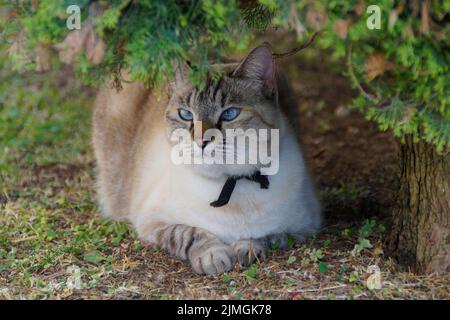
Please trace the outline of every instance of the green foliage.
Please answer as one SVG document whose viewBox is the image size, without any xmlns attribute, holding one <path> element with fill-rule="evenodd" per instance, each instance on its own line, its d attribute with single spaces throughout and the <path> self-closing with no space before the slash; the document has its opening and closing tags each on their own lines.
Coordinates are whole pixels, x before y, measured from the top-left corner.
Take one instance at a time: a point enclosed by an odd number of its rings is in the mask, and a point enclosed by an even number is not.
<svg viewBox="0 0 450 320">
<path fill-rule="evenodd" d="M 257 275 L 258 268 L 256 264 L 251 264 L 248 269 L 244 272 L 244 274 L 248 279 L 252 280 L 256 279 Z"/>
<path fill-rule="evenodd" d="M 450 79 L 449 75 L 450 55 L 450 34 L 445 16 L 450 11 L 450 3 L 444 0 L 432 1 L 427 11 L 417 2 L 381 0 L 374 3 L 358 0 L 329 0 L 311 1 L 259 0 L 276 13 L 273 18 L 274 24 L 289 28 L 295 28 L 288 17 L 290 11 L 296 9 L 299 20 L 308 29 L 323 29 L 317 43 L 322 48 L 329 49 L 333 57 L 340 61 L 345 60 L 349 66 L 343 70 L 352 80 L 355 87 L 360 90 L 360 94 L 353 103 L 370 120 L 377 122 L 381 131 L 392 130 L 395 136 L 402 138 L 407 135 L 411 135 L 416 139 L 422 139 L 435 145 L 438 152 L 447 152 L 450 145 Z M 365 11 L 370 4 L 375 4 L 381 8 L 381 29 L 370 30 L 366 23 L 371 14 Z M 324 20 L 318 26 L 317 20 Z M 424 15 L 429 22 L 424 21 Z"/>
<path fill-rule="evenodd" d="M 173 66 L 175 62 L 189 60 L 193 71 L 190 75 L 195 83 L 200 83 L 208 70 L 208 58 L 212 56 L 219 58 L 228 50 L 244 49 L 248 37 L 243 34 L 244 28 L 236 1 L 230 0 L 177 1 L 175 0 L 163 1 L 143 0 L 139 1 L 117 0 L 113 1 L 99 1 L 100 8 L 104 8 L 99 15 L 94 17 L 94 25 L 97 32 L 106 44 L 106 51 L 103 61 L 98 65 L 91 64 L 84 54 L 79 54 L 77 71 L 88 84 L 95 84 L 104 80 L 105 76 L 117 75 L 122 68 L 128 70 L 132 78 L 141 80 L 151 84 L 156 84 L 167 78 L 173 77 Z M 66 1 L 41 0 L 38 8 L 33 8 L 31 1 L 24 1 L 12 7 L 22 18 L 14 21 L 19 25 L 15 30 L 10 30 L 8 36 L 14 36 L 14 31 L 24 30 L 27 50 L 32 50 L 38 43 L 53 44 L 60 43 L 69 32 L 66 28 L 66 20 L 69 15 L 64 12 L 69 4 L 77 4 L 85 15 L 89 10 L 90 0 Z"/>
<path fill-rule="evenodd" d="M 86 253 L 84 256 L 84 260 L 90 262 L 94 264 L 98 264 L 105 260 L 105 257 L 98 252 L 97 251 L 93 251 L 93 252 Z"/>
<path fill-rule="evenodd" d="M 368 238 L 372 236 L 375 230 L 376 222 L 375 220 L 368 220 L 368 219 L 363 222 L 363 224 L 359 230 L 358 235 L 358 241 L 353 250 L 352 251 L 352 255 L 356 255 L 361 253 L 364 249 L 369 249 L 373 247 L 373 246 L 369 239 Z M 379 231 L 381 231 L 384 226 L 383 227 L 379 227 Z"/>
<path fill-rule="evenodd" d="M 358 242 L 355 246 L 352 252 L 353 256 L 354 255 L 361 253 L 364 249 L 369 249 L 373 247 L 370 241 L 370 240 L 364 238 L 360 238 Z"/>
<path fill-rule="evenodd" d="M 376 97 L 368 100 L 363 93 L 355 100 L 355 104 L 369 119 L 377 122 L 381 130 L 392 130 L 394 134 L 399 137 L 410 135 L 434 144 L 439 152 L 445 151 L 450 145 L 450 83 L 449 79 L 450 51 L 450 37 L 444 17 L 450 6 L 448 1 L 433 1 L 428 13 L 411 2 L 384 0 L 376 1 L 381 10 L 381 29 L 368 30 L 366 20 L 370 15 L 363 6 L 363 11 L 358 13 L 359 0 L 335 0 L 331 1 L 319 1 L 328 18 L 320 43 L 324 47 L 332 49 L 337 59 L 347 59 L 354 74 L 353 83 Z M 337 24 L 339 20 L 349 24 L 348 30 Z M 429 19 L 429 27 L 424 27 L 423 14 Z M 340 26 L 341 33 L 336 32 Z"/>
<path fill-rule="evenodd" d="M 365 238 L 369 237 L 373 234 L 376 223 L 376 221 L 374 220 L 367 220 L 369 219 L 365 220 L 362 226 L 359 231 L 359 236 L 363 238 Z"/>
<path fill-rule="evenodd" d="M 118 78 L 121 70 L 127 69 L 132 77 L 154 85 L 172 77 L 174 62 L 189 61 L 192 67 L 190 77 L 197 84 L 201 83 L 208 71 L 210 62 L 221 61 L 229 52 L 245 49 L 254 28 L 263 31 L 273 26 L 294 30 L 299 33 L 312 29 L 323 29 L 317 44 L 329 50 L 334 58 L 347 61 L 348 67 L 343 69 L 361 93 L 353 103 L 369 119 L 377 122 L 381 130 L 392 130 L 397 137 L 411 135 L 434 144 L 438 151 L 445 152 L 450 145 L 450 96 L 449 92 L 450 36 L 445 14 L 450 10 L 450 2 L 443 0 L 432 1 L 427 11 L 416 2 L 380 0 L 375 4 L 381 8 L 381 29 L 370 30 L 365 23 L 371 14 L 366 12 L 369 2 L 357 0 L 271 0 L 247 1 L 229 0 L 165 1 L 143 0 L 139 1 L 115 0 L 94 2 L 102 8 L 93 19 L 95 29 L 105 43 L 106 51 L 101 63 L 94 65 L 83 52 L 78 57 L 77 71 L 88 84 L 96 84 L 111 76 Z M 92 1 L 85 0 L 69 1 L 41 0 L 38 7 L 33 7 L 31 0 L 13 2 L 5 7 L 17 17 L 1 23 L 0 27 L 3 37 L 10 40 L 16 38 L 23 32 L 25 41 L 24 52 L 32 52 L 37 46 L 61 43 L 69 31 L 65 27 L 66 14 L 65 9 L 70 3 L 80 5 L 84 22 L 87 17 Z M 32 68 L 36 62 L 32 59 L 19 59 L 16 54 L 14 63 L 24 68 Z"/>
<path fill-rule="evenodd" d="M 256 3 L 246 8 L 243 12 L 243 18 L 246 23 L 249 27 L 255 28 L 261 30 L 265 30 L 271 22 L 275 14 L 276 7 L 268 6 L 260 3 Z"/>
<path fill-rule="evenodd" d="M 324 273 L 328 272 L 328 264 L 324 262 L 319 262 L 318 265 L 318 269 L 320 273 Z"/>
<path fill-rule="evenodd" d="M 287 264 L 292 264 L 296 261 L 296 257 L 291 255 L 288 257 Z"/>
<path fill-rule="evenodd" d="M 321 249 L 313 249 L 310 254 L 310 260 L 314 262 L 316 262 L 323 258 L 324 256 L 324 255 Z"/>
</svg>

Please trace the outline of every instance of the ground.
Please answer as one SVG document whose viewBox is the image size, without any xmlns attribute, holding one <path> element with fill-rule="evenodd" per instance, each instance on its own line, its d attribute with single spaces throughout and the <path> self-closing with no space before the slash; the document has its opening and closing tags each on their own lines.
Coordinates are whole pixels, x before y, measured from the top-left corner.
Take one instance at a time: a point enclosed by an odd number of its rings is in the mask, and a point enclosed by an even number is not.
<svg viewBox="0 0 450 320">
<path fill-rule="evenodd" d="M 131 227 L 124 223 L 108 221 L 100 217 L 95 200 L 95 165 L 90 139 L 90 120 L 94 90 L 80 85 L 67 70 L 35 75 L 13 73 L 5 65 L 0 71 L 0 189 L 0 299 L 180 299 L 184 298 L 239 299 L 449 299 L 449 276 L 418 276 L 407 271 L 390 259 L 384 250 L 383 242 L 389 221 L 388 217 L 396 189 L 396 143 L 389 133 L 380 133 L 374 124 L 368 122 L 356 111 L 351 108 L 352 91 L 347 80 L 335 72 L 332 64 L 322 58 L 302 57 L 281 62 L 288 69 L 299 105 L 299 133 L 305 155 L 320 192 L 326 216 L 325 226 L 319 234 L 300 245 L 281 252 L 272 247 L 266 261 L 256 263 L 247 270 L 238 270 L 219 276 L 200 276 L 193 273 L 187 263 L 169 256 L 157 248 L 139 241 Z"/>
</svg>

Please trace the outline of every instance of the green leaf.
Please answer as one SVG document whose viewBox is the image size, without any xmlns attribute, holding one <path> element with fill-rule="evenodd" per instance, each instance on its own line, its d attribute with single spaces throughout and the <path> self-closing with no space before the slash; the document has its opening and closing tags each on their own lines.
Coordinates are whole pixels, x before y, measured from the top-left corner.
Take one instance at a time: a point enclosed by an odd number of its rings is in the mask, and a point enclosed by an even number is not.
<svg viewBox="0 0 450 320">
<path fill-rule="evenodd" d="M 46 238 L 47 241 L 50 241 L 56 238 L 57 236 L 55 231 L 51 230 L 50 229 L 47 233 Z"/>
<path fill-rule="evenodd" d="M 253 264 L 244 272 L 245 276 L 246 276 L 251 279 L 256 279 L 257 269 L 257 268 L 256 264 Z"/>
<path fill-rule="evenodd" d="M 355 282 L 359 280 L 359 275 L 357 271 L 353 271 L 350 275 L 348 279 L 350 283 L 351 283 Z"/>
<path fill-rule="evenodd" d="M 93 252 L 90 252 L 85 254 L 84 256 L 84 260 L 95 264 L 98 264 L 103 261 L 107 259 L 98 252 L 96 251 Z"/>
<path fill-rule="evenodd" d="M 365 220 L 359 232 L 360 237 L 365 238 L 370 237 L 373 233 L 376 222 L 375 220 L 367 220 L 369 219 Z"/>
<path fill-rule="evenodd" d="M 342 230 L 341 234 L 346 237 L 347 237 L 351 236 L 352 232 L 351 229 L 347 228 L 343 229 L 345 230 Z"/>
<path fill-rule="evenodd" d="M 270 244 L 270 249 L 273 250 L 277 250 L 279 249 L 280 241 L 276 241 Z"/>
<path fill-rule="evenodd" d="M 332 241 L 329 239 L 323 241 L 323 245 L 326 247 L 329 247 L 331 245 Z"/>
<path fill-rule="evenodd" d="M 294 237 L 290 235 L 288 235 L 288 248 L 290 248 L 294 247 L 295 243 L 296 242 Z"/>
<path fill-rule="evenodd" d="M 111 243 L 116 245 L 120 243 L 122 240 L 122 235 L 118 234 L 120 235 L 118 235 L 112 239 Z"/>
<path fill-rule="evenodd" d="M 326 273 L 328 271 L 328 267 L 327 263 L 323 262 L 319 262 L 318 265 L 318 269 L 320 273 Z"/>
<path fill-rule="evenodd" d="M 364 249 L 365 248 L 372 248 L 372 244 L 371 244 L 370 240 L 366 239 L 362 239 L 359 244 L 360 247 Z"/>
<path fill-rule="evenodd" d="M 223 273 L 223 282 L 227 284 L 230 283 L 231 279 L 230 275 L 225 273 L 224 275 Z"/>
<path fill-rule="evenodd" d="M 296 261 L 296 257 L 291 255 L 291 257 L 290 255 L 287 261 L 287 264 L 292 264 Z"/>
<path fill-rule="evenodd" d="M 365 249 L 368 248 L 372 248 L 372 244 L 371 244 L 370 240 L 364 238 L 360 238 L 358 243 L 357 243 L 352 251 L 352 255 L 355 256 L 355 255 L 360 253 L 361 252 Z"/>
<path fill-rule="evenodd" d="M 289 286 L 292 286 L 297 282 L 293 279 L 289 278 L 285 278 L 283 281 L 285 284 Z"/>
<path fill-rule="evenodd" d="M 143 247 L 141 243 L 142 242 L 137 241 L 139 242 L 135 242 L 133 246 L 133 250 L 136 252 L 137 252 L 141 251 Z"/>
<path fill-rule="evenodd" d="M 316 262 L 324 257 L 324 255 L 321 249 L 314 249 L 310 254 L 310 259 L 315 262 Z"/>
<path fill-rule="evenodd" d="M 303 258 L 301 261 L 301 266 L 303 267 L 309 264 L 310 263 L 310 259 L 306 258 Z"/>
</svg>

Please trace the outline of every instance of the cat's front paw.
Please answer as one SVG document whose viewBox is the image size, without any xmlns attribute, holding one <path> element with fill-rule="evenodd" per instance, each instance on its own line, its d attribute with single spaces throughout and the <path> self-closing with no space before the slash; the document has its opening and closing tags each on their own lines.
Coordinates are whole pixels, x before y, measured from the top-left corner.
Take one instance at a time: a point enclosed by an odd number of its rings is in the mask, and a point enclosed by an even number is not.
<svg viewBox="0 0 450 320">
<path fill-rule="evenodd" d="M 231 246 L 235 252 L 240 266 L 243 267 L 247 267 L 257 260 L 262 262 L 265 258 L 265 247 L 260 241 L 256 240 L 241 240 L 234 242 Z"/>
<path fill-rule="evenodd" d="M 191 255 L 190 260 L 193 269 L 196 273 L 201 274 L 205 274 L 210 275 L 222 273 L 229 271 L 234 268 L 236 260 L 236 254 L 230 246 L 223 244 L 218 244 L 209 247 L 203 250 L 199 250 Z"/>
</svg>

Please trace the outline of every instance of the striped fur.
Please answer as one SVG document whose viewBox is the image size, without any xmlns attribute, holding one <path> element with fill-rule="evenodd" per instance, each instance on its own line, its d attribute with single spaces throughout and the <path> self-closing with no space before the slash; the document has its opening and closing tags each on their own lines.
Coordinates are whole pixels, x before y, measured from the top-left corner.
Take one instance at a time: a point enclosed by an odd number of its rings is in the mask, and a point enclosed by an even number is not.
<svg viewBox="0 0 450 320">
<path fill-rule="evenodd" d="M 203 229 L 180 224 L 170 225 L 163 224 L 155 227 L 152 231 L 154 233 L 155 243 L 172 255 L 180 258 L 189 260 L 194 271 L 200 274 L 212 274 L 226 272 L 233 268 L 236 260 L 236 255 L 232 248 L 222 242 L 215 236 L 209 232 Z"/>
</svg>

